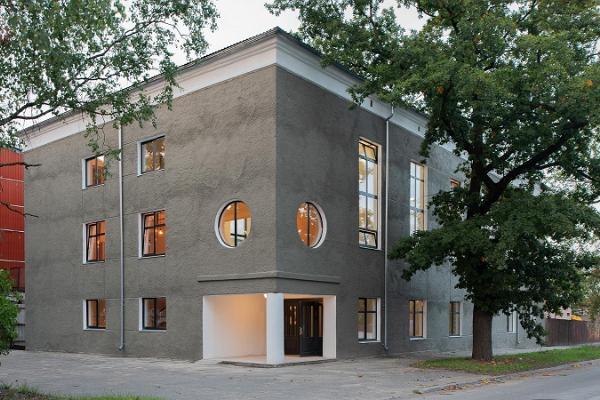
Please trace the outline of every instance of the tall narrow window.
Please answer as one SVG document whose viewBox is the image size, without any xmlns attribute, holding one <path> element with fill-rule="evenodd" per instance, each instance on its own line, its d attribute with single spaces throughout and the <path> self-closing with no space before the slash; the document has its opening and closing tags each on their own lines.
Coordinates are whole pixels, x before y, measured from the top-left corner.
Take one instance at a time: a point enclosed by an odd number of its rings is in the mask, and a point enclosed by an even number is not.
<svg viewBox="0 0 600 400">
<path fill-rule="evenodd" d="M 164 255 L 166 250 L 166 231 L 165 210 L 142 214 L 143 230 L 143 237 L 142 256 L 149 256 Z"/>
<path fill-rule="evenodd" d="M 105 220 L 86 224 L 86 235 L 87 239 L 86 248 L 86 261 L 89 262 L 105 261 Z"/>
<path fill-rule="evenodd" d="M 424 338 L 425 304 L 425 300 L 409 300 L 409 336 L 413 338 Z"/>
<path fill-rule="evenodd" d="M 507 332 L 510 333 L 515 333 L 516 331 L 517 323 L 517 319 L 518 319 L 516 311 L 514 311 L 505 317 L 507 317 Z"/>
<path fill-rule="evenodd" d="M 359 245 L 365 247 L 374 248 L 378 248 L 378 221 L 379 217 L 378 212 L 379 193 L 378 146 L 362 140 L 359 143 L 358 172 L 359 170 L 359 193 L 358 197 L 359 205 Z"/>
<path fill-rule="evenodd" d="M 250 232 L 252 219 L 249 207 L 243 201 L 233 201 L 224 208 L 219 217 L 219 235 L 223 243 L 229 247 L 236 247 L 242 242 L 248 238 Z"/>
<path fill-rule="evenodd" d="M 378 321 L 378 298 L 358 298 L 358 313 L 357 317 L 358 339 L 360 341 L 372 341 L 378 339 L 378 331 L 377 327 Z"/>
<path fill-rule="evenodd" d="M 160 297 L 156 298 L 142 298 L 142 329 L 149 330 L 166 330 L 167 326 L 167 312 L 166 297 Z"/>
<path fill-rule="evenodd" d="M 297 210 L 296 222 L 297 224 L 297 232 L 302 242 L 309 247 L 315 247 L 320 244 L 323 234 L 323 220 L 321 214 L 318 209 L 314 204 L 307 202 L 300 204 Z"/>
<path fill-rule="evenodd" d="M 86 159 L 85 164 L 86 175 L 85 182 L 86 187 L 96 186 L 104 184 L 105 178 L 105 167 L 104 156 L 99 156 Z"/>
<path fill-rule="evenodd" d="M 85 304 L 86 310 L 86 325 L 85 325 L 87 329 L 106 329 L 106 303 L 105 299 L 88 299 Z"/>
<path fill-rule="evenodd" d="M 461 303 L 454 301 L 449 303 L 449 336 L 461 336 Z"/>
<path fill-rule="evenodd" d="M 142 173 L 152 171 L 165 169 L 165 138 L 164 136 L 141 143 L 142 158 L 141 171 Z"/>
<path fill-rule="evenodd" d="M 426 204 L 425 195 L 425 189 L 426 185 L 425 176 L 425 168 L 423 165 L 412 162 L 410 164 L 410 230 L 411 234 L 417 231 L 424 230 L 426 229 L 425 222 L 425 208 Z"/>
</svg>

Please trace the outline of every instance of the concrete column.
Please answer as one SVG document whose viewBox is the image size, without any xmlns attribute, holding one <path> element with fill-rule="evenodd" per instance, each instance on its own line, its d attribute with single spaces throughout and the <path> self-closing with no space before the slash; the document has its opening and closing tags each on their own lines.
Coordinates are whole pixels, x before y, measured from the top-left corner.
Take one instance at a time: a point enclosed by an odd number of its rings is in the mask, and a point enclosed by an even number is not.
<svg viewBox="0 0 600 400">
<path fill-rule="evenodd" d="M 268 293 L 266 300 L 266 351 L 267 363 L 272 364 L 280 364 L 284 362 L 284 298 L 282 293 Z"/>
<path fill-rule="evenodd" d="M 336 296 L 324 296 L 323 299 L 323 358 L 336 359 L 336 354 Z"/>
</svg>

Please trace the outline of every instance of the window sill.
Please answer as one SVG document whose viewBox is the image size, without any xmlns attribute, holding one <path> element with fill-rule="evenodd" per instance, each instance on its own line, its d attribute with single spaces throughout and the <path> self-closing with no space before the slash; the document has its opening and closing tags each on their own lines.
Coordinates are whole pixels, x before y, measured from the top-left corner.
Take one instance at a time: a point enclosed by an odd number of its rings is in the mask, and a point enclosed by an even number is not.
<svg viewBox="0 0 600 400">
<path fill-rule="evenodd" d="M 380 343 L 382 342 L 378 339 L 376 339 L 371 340 L 359 340 L 358 343 L 361 344 L 367 344 Z"/>
<path fill-rule="evenodd" d="M 410 341 L 422 341 L 428 339 L 425 337 L 410 337 Z"/>
<path fill-rule="evenodd" d="M 165 168 L 161 168 L 163 169 L 150 170 L 146 171 L 139 171 L 137 175 L 138 177 L 146 175 L 160 172 L 165 171 Z"/>
<path fill-rule="evenodd" d="M 104 264 L 106 260 L 102 260 L 98 261 L 87 261 L 83 262 L 82 266 L 91 265 L 100 264 Z"/>
<path fill-rule="evenodd" d="M 382 249 L 380 248 L 376 248 L 365 246 L 363 246 L 359 245 L 360 250 L 361 249 L 375 251 L 382 251 Z"/>
<path fill-rule="evenodd" d="M 461 338 L 465 336 L 461 335 L 450 335 L 447 337 L 452 338 Z"/>
<path fill-rule="evenodd" d="M 105 186 L 105 183 L 103 183 L 101 184 L 88 186 L 82 187 L 82 190 L 84 190 L 96 188 Z"/>
<path fill-rule="evenodd" d="M 139 329 L 139 332 L 152 333 L 166 333 L 167 331 L 167 329 Z"/>
<path fill-rule="evenodd" d="M 87 331 L 98 332 L 102 332 L 106 331 L 106 328 L 85 328 L 82 330 Z"/>
<path fill-rule="evenodd" d="M 160 255 L 153 255 L 143 256 L 139 256 L 138 259 L 146 259 L 161 258 L 166 257 L 166 254 L 162 254 Z"/>
</svg>

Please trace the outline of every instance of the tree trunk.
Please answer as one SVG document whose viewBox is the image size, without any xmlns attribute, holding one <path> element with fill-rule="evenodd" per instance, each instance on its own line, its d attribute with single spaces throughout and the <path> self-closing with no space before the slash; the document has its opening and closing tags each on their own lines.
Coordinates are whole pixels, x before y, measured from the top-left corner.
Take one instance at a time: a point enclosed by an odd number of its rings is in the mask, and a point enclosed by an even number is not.
<svg viewBox="0 0 600 400">
<path fill-rule="evenodd" d="M 473 314 L 473 333 L 472 356 L 473 360 L 486 361 L 491 361 L 493 357 L 492 342 L 492 323 L 493 315 L 485 311 L 483 311 L 475 304 Z"/>
</svg>

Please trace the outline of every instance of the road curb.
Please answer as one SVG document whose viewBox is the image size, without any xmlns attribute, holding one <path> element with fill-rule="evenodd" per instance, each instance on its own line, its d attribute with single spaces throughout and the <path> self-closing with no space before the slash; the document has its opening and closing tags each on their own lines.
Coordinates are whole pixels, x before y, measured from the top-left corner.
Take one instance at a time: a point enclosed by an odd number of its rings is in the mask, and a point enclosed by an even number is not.
<svg viewBox="0 0 600 400">
<path fill-rule="evenodd" d="M 442 391 L 451 390 L 460 390 L 470 386 L 482 385 L 492 383 L 502 383 L 511 380 L 530 376 L 536 374 L 565 370 L 585 366 L 600 365 L 600 360 L 590 360 L 586 361 L 578 362 L 552 367 L 520 372 L 495 376 L 491 376 L 470 381 L 456 382 L 448 384 L 428 387 L 413 390 L 413 393 L 418 394 L 429 394 Z"/>
</svg>

